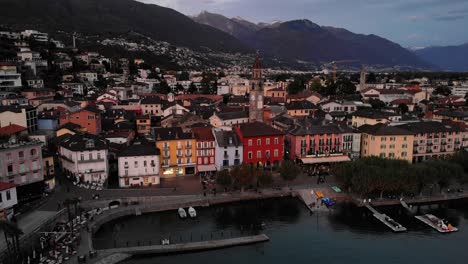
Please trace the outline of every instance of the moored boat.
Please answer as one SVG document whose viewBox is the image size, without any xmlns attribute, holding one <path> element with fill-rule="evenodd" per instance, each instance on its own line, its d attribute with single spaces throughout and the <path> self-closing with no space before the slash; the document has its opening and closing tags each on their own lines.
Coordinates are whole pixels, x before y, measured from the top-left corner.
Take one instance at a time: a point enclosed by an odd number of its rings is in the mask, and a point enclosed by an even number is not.
<svg viewBox="0 0 468 264">
<path fill-rule="evenodd" d="M 197 214 L 196 215 L 196 211 L 193 207 L 189 207 L 188 209 L 188 213 L 191 218 L 196 218 Z"/>
<path fill-rule="evenodd" d="M 178 211 L 179 217 L 183 219 L 187 217 L 187 213 L 186 212 L 183 208 L 179 208 Z"/>
</svg>

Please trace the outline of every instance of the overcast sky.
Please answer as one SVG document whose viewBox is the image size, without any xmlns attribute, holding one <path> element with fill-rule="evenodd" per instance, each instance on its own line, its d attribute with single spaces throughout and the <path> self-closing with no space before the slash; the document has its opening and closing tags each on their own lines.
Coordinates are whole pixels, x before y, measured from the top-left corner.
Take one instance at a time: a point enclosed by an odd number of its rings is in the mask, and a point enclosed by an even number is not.
<svg viewBox="0 0 468 264">
<path fill-rule="evenodd" d="M 411 46 L 456 45 L 468 42 L 468 0 L 138 0 L 147 3 L 152 3 L 172 8 L 187 15 L 197 14 L 204 10 L 221 14 L 230 17 L 238 16 L 254 22 L 269 22 L 277 20 L 282 21 L 305 18 L 320 25 L 342 27 L 357 33 L 370 34 L 372 33 L 389 39 L 406 47 Z"/>
</svg>

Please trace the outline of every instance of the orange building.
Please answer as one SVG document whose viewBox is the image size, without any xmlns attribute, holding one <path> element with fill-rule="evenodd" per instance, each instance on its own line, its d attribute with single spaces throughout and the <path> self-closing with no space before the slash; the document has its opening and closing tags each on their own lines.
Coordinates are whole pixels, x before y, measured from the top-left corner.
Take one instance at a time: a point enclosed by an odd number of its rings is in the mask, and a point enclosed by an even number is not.
<svg viewBox="0 0 468 264">
<path fill-rule="evenodd" d="M 76 124 L 80 126 L 87 132 L 91 134 L 97 135 L 101 133 L 101 111 L 96 108 L 89 106 L 79 111 L 74 113 L 66 113 L 60 117 L 60 126 L 70 123 Z"/>
</svg>

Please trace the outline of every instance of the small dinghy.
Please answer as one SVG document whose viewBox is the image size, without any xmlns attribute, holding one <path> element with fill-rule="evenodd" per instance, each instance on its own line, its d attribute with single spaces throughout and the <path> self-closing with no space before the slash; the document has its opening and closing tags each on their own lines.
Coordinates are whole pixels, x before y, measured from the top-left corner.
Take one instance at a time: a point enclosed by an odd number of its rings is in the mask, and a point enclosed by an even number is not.
<svg viewBox="0 0 468 264">
<path fill-rule="evenodd" d="M 193 207 L 189 207 L 188 212 L 190 217 L 192 218 L 196 218 L 197 214 L 196 215 L 196 211 Z"/>
<path fill-rule="evenodd" d="M 179 217 L 183 219 L 187 217 L 187 213 L 186 212 L 183 208 L 179 208 L 178 211 Z"/>
</svg>

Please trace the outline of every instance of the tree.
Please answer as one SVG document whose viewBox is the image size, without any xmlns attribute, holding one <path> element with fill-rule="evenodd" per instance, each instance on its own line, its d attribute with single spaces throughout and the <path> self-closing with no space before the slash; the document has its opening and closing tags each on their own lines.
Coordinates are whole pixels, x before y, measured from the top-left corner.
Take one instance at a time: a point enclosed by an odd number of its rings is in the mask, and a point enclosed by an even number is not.
<svg viewBox="0 0 468 264">
<path fill-rule="evenodd" d="M 325 87 L 321 84 L 320 80 L 314 79 L 310 86 L 310 88 L 311 90 L 316 92 L 320 94 L 323 94 L 325 91 Z"/>
<path fill-rule="evenodd" d="M 408 106 L 404 103 L 400 103 L 398 106 L 398 112 L 402 114 L 405 114 L 409 112 L 409 110 Z"/>
<path fill-rule="evenodd" d="M 379 110 L 385 107 L 386 106 L 384 102 L 378 99 L 371 98 L 369 101 L 369 102 L 371 105 L 373 109 L 377 109 Z"/>
<path fill-rule="evenodd" d="M 169 86 L 166 81 L 161 81 L 157 90 L 157 92 L 161 93 L 162 94 L 167 94 L 171 92 L 171 90 Z"/>
<path fill-rule="evenodd" d="M 439 95 L 446 96 L 450 95 L 452 91 L 451 90 L 448 86 L 445 86 L 442 85 L 438 86 L 434 89 L 433 94 L 434 95 Z"/>
<path fill-rule="evenodd" d="M 269 185 L 273 183 L 273 176 L 271 172 L 269 171 L 261 171 L 263 172 L 259 173 L 257 180 L 260 185 L 265 186 Z"/>
<path fill-rule="evenodd" d="M 185 91 L 184 87 L 180 84 L 177 84 L 176 86 L 176 90 L 178 93 L 183 92 Z"/>
<path fill-rule="evenodd" d="M 181 81 L 186 81 L 190 80 L 190 74 L 186 71 L 182 71 L 178 77 L 178 80 Z"/>
<path fill-rule="evenodd" d="M 288 84 L 287 90 L 289 94 L 296 94 L 304 90 L 305 89 L 305 85 L 303 81 L 298 78 L 294 78 L 296 79 L 292 82 Z"/>
<path fill-rule="evenodd" d="M 344 95 L 355 94 L 356 92 L 356 86 L 349 80 L 344 78 L 340 78 L 336 83 L 336 94 L 340 95 Z"/>
<path fill-rule="evenodd" d="M 297 178 L 297 177 L 300 172 L 300 170 L 298 166 L 292 161 L 288 160 L 289 161 L 283 161 L 280 167 L 279 171 L 282 178 L 286 181 L 292 181 Z"/>
<path fill-rule="evenodd" d="M 216 180 L 218 184 L 219 184 L 222 186 L 227 188 L 227 187 L 231 186 L 232 182 L 232 178 L 230 172 L 226 170 L 222 170 L 224 171 L 219 171 L 217 174 Z"/>
<path fill-rule="evenodd" d="M 197 92 L 197 88 L 193 82 L 192 82 L 189 87 L 188 91 L 186 91 L 190 94 L 195 94 Z"/>
<path fill-rule="evenodd" d="M 251 184 L 256 176 L 256 169 L 252 166 L 248 164 L 245 163 L 239 166 L 235 166 L 231 171 L 231 175 L 232 177 L 235 181 L 241 187 L 241 191 L 243 191 L 245 187 Z"/>
</svg>

